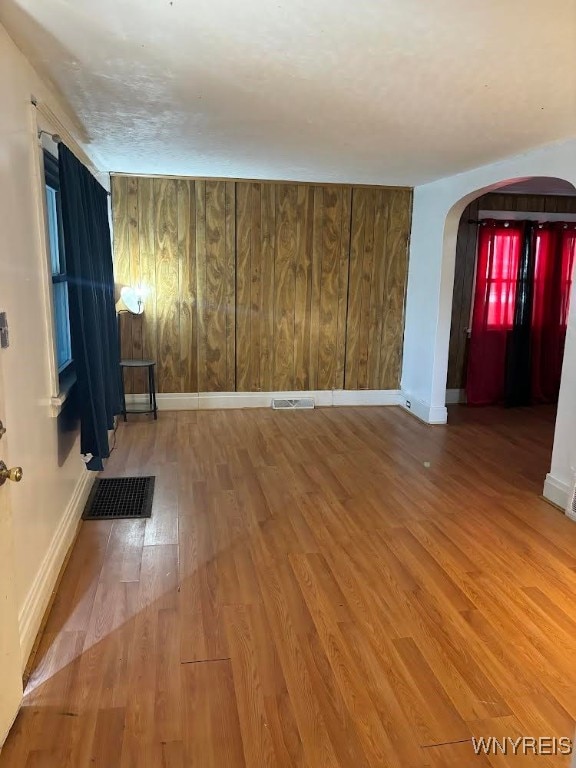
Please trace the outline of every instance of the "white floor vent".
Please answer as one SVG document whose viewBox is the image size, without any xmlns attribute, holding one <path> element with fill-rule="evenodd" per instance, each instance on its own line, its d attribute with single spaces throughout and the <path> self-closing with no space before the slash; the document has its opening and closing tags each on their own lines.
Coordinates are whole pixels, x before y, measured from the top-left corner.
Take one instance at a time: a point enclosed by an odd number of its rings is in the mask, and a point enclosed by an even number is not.
<svg viewBox="0 0 576 768">
<path fill-rule="evenodd" d="M 314 409 L 314 398 L 281 399 L 275 398 L 272 401 L 272 408 L 285 410 L 288 409 Z"/>
</svg>

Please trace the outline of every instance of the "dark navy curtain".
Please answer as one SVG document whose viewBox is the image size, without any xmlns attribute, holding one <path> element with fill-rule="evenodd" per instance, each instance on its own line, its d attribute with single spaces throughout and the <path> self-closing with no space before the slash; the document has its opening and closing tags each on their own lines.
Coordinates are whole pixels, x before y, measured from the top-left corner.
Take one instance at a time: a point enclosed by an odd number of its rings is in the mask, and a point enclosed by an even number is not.
<svg viewBox="0 0 576 768">
<path fill-rule="evenodd" d="M 524 235 L 518 266 L 513 325 L 507 337 L 504 403 L 506 407 L 527 406 L 532 405 L 531 366 L 532 326 L 532 310 L 535 264 L 535 240 L 534 235 L 535 223 L 531 221 L 525 222 Z"/>
<path fill-rule="evenodd" d="M 113 428 L 114 417 L 121 409 L 119 378 L 119 353 L 115 310 L 113 265 L 109 225 L 107 192 L 64 144 L 59 144 L 59 153 L 61 203 L 67 270 L 69 282 L 69 305 L 72 351 L 77 379 L 76 385 L 81 427 L 81 453 L 93 455 L 87 468 L 97 470 L 103 469 L 102 460 L 109 455 L 108 430 Z"/>
</svg>

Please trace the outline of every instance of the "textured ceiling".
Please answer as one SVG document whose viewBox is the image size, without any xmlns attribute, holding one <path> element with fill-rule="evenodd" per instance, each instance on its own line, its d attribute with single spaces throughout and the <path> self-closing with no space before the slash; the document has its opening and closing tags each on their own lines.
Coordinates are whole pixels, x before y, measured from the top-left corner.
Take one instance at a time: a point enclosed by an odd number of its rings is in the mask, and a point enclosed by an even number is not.
<svg viewBox="0 0 576 768">
<path fill-rule="evenodd" d="M 52 80 L 85 128 L 89 152 L 103 170 L 139 173 L 250 177 L 414 185 L 469 169 L 576 133 L 576 0 L 482 0 L 291 0 L 0 0 L 0 21 L 42 74 Z"/>
</svg>

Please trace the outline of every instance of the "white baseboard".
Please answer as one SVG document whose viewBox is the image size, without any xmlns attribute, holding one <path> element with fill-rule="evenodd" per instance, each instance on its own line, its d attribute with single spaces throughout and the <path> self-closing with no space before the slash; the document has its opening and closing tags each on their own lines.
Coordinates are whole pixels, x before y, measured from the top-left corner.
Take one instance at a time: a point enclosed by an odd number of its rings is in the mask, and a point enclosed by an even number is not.
<svg viewBox="0 0 576 768">
<path fill-rule="evenodd" d="M 467 402 L 466 393 L 464 389 L 446 389 L 446 405 L 455 404 L 464 404 Z"/>
<path fill-rule="evenodd" d="M 566 509 L 571 491 L 570 485 L 564 481 L 548 473 L 545 480 L 543 492 L 543 496 L 551 502 L 562 509 Z M 576 519 L 573 515 L 567 515 L 572 519 Z"/>
<path fill-rule="evenodd" d="M 401 403 L 404 409 L 420 420 L 428 424 L 437 425 L 447 424 L 447 410 L 445 406 L 433 406 L 409 395 L 408 393 L 402 393 L 401 399 Z"/>
<path fill-rule="evenodd" d="M 73 542 L 82 513 L 91 488 L 96 477 L 96 473 L 84 469 L 55 532 L 47 552 L 38 570 L 36 577 L 19 614 L 19 628 L 23 670 L 32 650 L 46 610 L 68 551 Z"/>
<path fill-rule="evenodd" d="M 403 399 L 400 390 L 333 390 L 333 406 L 383 405 L 402 405 Z"/>
<path fill-rule="evenodd" d="M 316 406 L 329 406 L 333 405 L 332 391 L 287 391 L 285 392 L 204 392 L 198 394 L 198 408 L 202 410 L 209 409 L 267 408 L 271 406 L 271 402 L 273 398 L 294 399 L 301 397 L 313 398 Z"/>
<path fill-rule="evenodd" d="M 292 399 L 302 397 L 314 398 L 315 405 L 320 407 L 331 406 L 392 405 L 400 405 L 403 401 L 399 390 L 318 390 L 314 391 L 243 392 L 161 393 L 157 395 L 157 404 L 160 411 L 211 409 L 269 408 L 273 398 Z M 126 395 L 126 402 L 128 407 L 132 404 L 142 404 L 148 402 L 148 396 L 144 394 Z"/>
</svg>

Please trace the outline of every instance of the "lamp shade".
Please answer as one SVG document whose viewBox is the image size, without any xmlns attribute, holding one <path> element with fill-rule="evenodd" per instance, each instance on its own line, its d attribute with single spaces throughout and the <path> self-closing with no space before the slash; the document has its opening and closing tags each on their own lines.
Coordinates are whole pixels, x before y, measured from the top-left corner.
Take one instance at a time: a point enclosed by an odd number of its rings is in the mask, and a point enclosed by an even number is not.
<svg viewBox="0 0 576 768">
<path fill-rule="evenodd" d="M 142 290 L 140 289 L 129 286 L 124 286 L 121 290 L 121 299 L 127 309 L 130 313 L 138 315 L 143 313 L 144 309 L 144 299 Z"/>
</svg>

